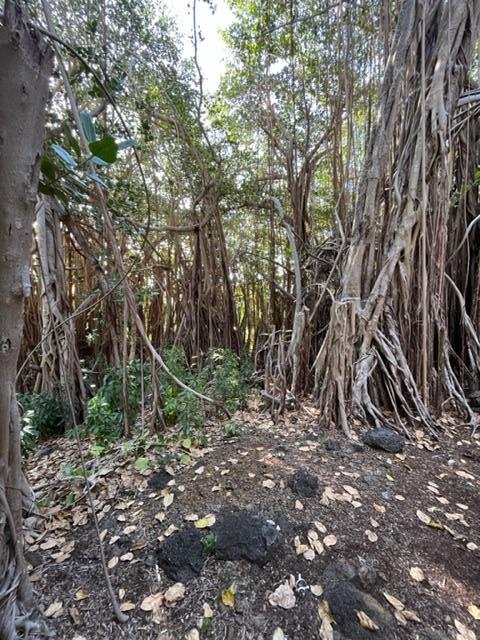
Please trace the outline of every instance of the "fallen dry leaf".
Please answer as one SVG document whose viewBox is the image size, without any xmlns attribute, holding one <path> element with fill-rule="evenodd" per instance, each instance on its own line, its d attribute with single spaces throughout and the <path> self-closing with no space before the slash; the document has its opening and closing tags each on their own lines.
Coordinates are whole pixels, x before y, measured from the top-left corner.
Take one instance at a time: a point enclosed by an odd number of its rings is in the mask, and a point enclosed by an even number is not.
<svg viewBox="0 0 480 640">
<path fill-rule="evenodd" d="M 167 508 L 173 503 L 174 498 L 174 494 L 173 493 L 169 493 L 164 496 L 163 501 L 164 507 Z"/>
<path fill-rule="evenodd" d="M 417 566 L 414 566 L 410 568 L 410 575 L 415 581 L 420 582 L 424 581 L 425 577 L 423 572 L 421 568 Z"/>
<path fill-rule="evenodd" d="M 276 486 L 274 481 L 270 479 L 269 479 L 262 481 L 262 486 L 269 489 L 273 489 Z"/>
<path fill-rule="evenodd" d="M 467 608 L 468 611 L 472 617 L 476 620 L 480 620 L 480 607 L 477 606 L 472 603 Z"/>
<path fill-rule="evenodd" d="M 135 605 L 134 603 L 130 601 L 126 601 L 120 605 L 120 609 L 122 612 L 126 612 L 135 609 Z"/>
<path fill-rule="evenodd" d="M 62 615 L 63 611 L 63 603 L 60 601 L 56 601 L 52 603 L 51 603 L 44 613 L 44 616 L 48 618 L 57 618 Z"/>
<path fill-rule="evenodd" d="M 272 638 L 272 640 L 285 640 L 285 636 L 283 630 L 279 627 L 277 627 L 274 631 Z"/>
<path fill-rule="evenodd" d="M 118 564 L 119 560 L 118 556 L 113 556 L 109 561 L 107 566 L 108 566 L 109 569 L 112 569 Z"/>
<path fill-rule="evenodd" d="M 314 596 L 319 597 L 323 594 L 323 588 L 320 584 L 310 585 L 310 591 Z"/>
<path fill-rule="evenodd" d="M 157 593 L 149 595 L 150 596 L 145 597 L 140 606 L 140 609 L 144 611 L 152 611 L 156 608 L 162 606 L 164 597 L 161 592 L 157 592 Z"/>
<path fill-rule="evenodd" d="M 387 601 L 398 611 L 402 611 L 405 609 L 405 605 L 399 600 L 395 597 L 391 595 L 386 592 L 382 592 Z"/>
<path fill-rule="evenodd" d="M 334 620 L 329 607 L 328 602 L 324 600 L 318 607 L 318 613 L 321 623 L 320 631 L 319 632 L 321 640 L 334 640 L 332 622 L 333 624 Z"/>
<path fill-rule="evenodd" d="M 476 640 L 476 634 L 472 631 L 465 625 L 459 621 L 455 619 L 454 622 L 456 628 L 458 632 L 457 637 L 456 635 L 456 640 Z"/>
<path fill-rule="evenodd" d="M 164 601 L 167 607 L 173 607 L 176 603 L 184 598 L 186 589 L 183 583 L 178 582 L 173 585 L 165 592 L 164 597 Z"/>
<path fill-rule="evenodd" d="M 214 514 L 209 514 L 204 517 L 200 519 L 195 522 L 195 527 L 199 529 L 207 528 L 212 526 L 216 523 L 216 518 Z"/>
<path fill-rule="evenodd" d="M 278 606 L 284 609 L 290 609 L 295 607 L 296 601 L 295 595 L 291 587 L 287 581 L 280 585 L 269 597 L 269 603 L 274 607 Z"/>
<path fill-rule="evenodd" d="M 235 604 L 235 600 L 237 589 L 237 585 L 234 581 L 230 586 L 221 593 L 221 600 L 224 605 L 229 607 L 234 608 Z"/>
<path fill-rule="evenodd" d="M 362 627 L 371 631 L 375 631 L 379 629 L 379 626 L 364 612 L 360 610 L 356 610 L 356 614 L 360 624 Z"/>
<path fill-rule="evenodd" d="M 84 600 L 90 596 L 90 592 L 87 590 L 80 588 L 75 594 L 74 598 L 78 601 Z"/>
<path fill-rule="evenodd" d="M 323 544 L 328 547 L 333 546 L 337 543 L 337 539 L 335 535 L 331 534 L 330 534 L 323 539 Z"/>
<path fill-rule="evenodd" d="M 368 529 L 366 531 L 365 529 L 365 534 L 370 542 L 374 543 L 374 542 L 378 541 L 378 535 L 374 532 Z"/>
</svg>

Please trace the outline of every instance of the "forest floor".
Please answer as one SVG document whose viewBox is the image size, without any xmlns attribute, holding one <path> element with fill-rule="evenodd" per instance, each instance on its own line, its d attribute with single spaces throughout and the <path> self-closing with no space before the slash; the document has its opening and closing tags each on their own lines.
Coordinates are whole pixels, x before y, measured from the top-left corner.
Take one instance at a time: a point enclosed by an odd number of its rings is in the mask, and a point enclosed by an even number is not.
<svg viewBox="0 0 480 640">
<path fill-rule="evenodd" d="M 442 436 L 436 442 L 420 430 L 400 455 L 348 443 L 340 434 L 318 428 L 318 410 L 308 406 L 283 416 L 277 424 L 252 409 L 237 414 L 238 434 L 228 438 L 222 425 L 210 425 L 208 446 L 188 451 L 189 460 L 152 447 L 145 454 L 150 467 L 139 471 L 134 466 L 135 456 L 118 446 L 112 453 L 89 463 L 90 481 L 113 586 L 129 619 L 124 625 L 115 622 L 102 575 L 98 543 L 82 483 L 71 470 L 79 465 L 75 443 L 66 439 L 52 441 L 28 460 L 28 476 L 42 504 L 41 517 L 28 519 L 28 560 L 41 611 L 46 615 L 55 637 L 63 639 L 251 640 L 378 639 L 473 640 L 480 630 L 480 437 L 472 438 L 470 430 L 445 417 Z M 242 560 L 219 560 L 208 533 L 225 514 L 234 511 L 247 521 L 252 513 L 274 521 L 278 535 L 263 566 Z M 206 542 L 207 554 L 199 575 L 182 584 L 169 579 L 157 563 L 159 545 L 186 528 L 199 532 Z M 318 489 L 313 497 L 297 496 L 288 484 L 292 474 L 303 468 L 318 477 Z M 367 630 L 372 620 L 379 629 Z"/>
</svg>

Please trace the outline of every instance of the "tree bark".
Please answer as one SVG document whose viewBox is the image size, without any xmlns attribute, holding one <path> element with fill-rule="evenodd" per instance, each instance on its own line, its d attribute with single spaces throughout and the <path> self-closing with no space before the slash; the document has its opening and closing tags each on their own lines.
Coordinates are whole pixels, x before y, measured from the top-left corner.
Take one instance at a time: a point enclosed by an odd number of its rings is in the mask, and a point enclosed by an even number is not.
<svg viewBox="0 0 480 640">
<path fill-rule="evenodd" d="M 16 625 L 19 618 L 27 612 L 29 592 L 22 554 L 22 479 L 20 449 L 20 427 L 15 391 L 16 368 L 22 334 L 24 300 L 30 293 L 29 265 L 32 242 L 32 230 L 45 123 L 45 108 L 48 96 L 48 86 L 52 65 L 51 51 L 37 32 L 28 27 L 18 6 L 7 0 L 4 12 L 4 23 L 0 30 L 0 303 L 2 311 L 0 317 L 0 634 L 1 640 L 11 640 L 17 636 Z"/>
</svg>

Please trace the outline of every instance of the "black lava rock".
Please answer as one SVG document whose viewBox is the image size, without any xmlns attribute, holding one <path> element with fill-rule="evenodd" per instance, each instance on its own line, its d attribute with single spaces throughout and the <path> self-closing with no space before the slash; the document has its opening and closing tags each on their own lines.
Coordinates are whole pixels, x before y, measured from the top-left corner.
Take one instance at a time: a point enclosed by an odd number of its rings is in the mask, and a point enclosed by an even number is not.
<svg viewBox="0 0 480 640">
<path fill-rule="evenodd" d="M 385 428 L 376 428 L 364 434 L 363 438 L 363 442 L 371 447 L 381 449 L 391 453 L 398 453 L 402 451 L 405 446 L 405 440 L 404 436 Z"/>
<path fill-rule="evenodd" d="M 150 476 L 147 483 L 149 487 L 155 490 L 160 490 L 166 487 L 173 478 L 168 472 L 163 469 L 155 473 Z"/>
<path fill-rule="evenodd" d="M 340 582 L 335 585 L 325 589 L 324 597 L 327 601 L 336 623 L 336 627 L 344 638 L 351 640 L 371 640 L 372 632 L 361 627 L 356 614 L 356 610 L 365 612 L 379 627 L 374 636 L 379 640 L 394 640 L 396 623 L 392 615 L 371 595 L 357 588 L 348 582 Z"/>
<path fill-rule="evenodd" d="M 198 531 L 192 527 L 176 532 L 162 542 L 158 548 L 157 557 L 159 566 L 163 569 L 169 578 L 178 582 L 186 582 L 199 575 L 202 569 L 204 561 L 204 555 L 202 541 L 201 537 Z"/>
<path fill-rule="evenodd" d="M 318 478 L 305 469 L 298 469 L 288 480 L 288 485 L 294 493 L 303 497 L 312 497 L 316 495 L 318 487 Z"/>
<path fill-rule="evenodd" d="M 262 516 L 245 511 L 227 512 L 219 515 L 213 530 L 216 537 L 215 552 L 216 559 L 235 561 L 243 559 L 257 565 L 262 566 L 269 560 L 279 540 L 279 533 L 275 523 L 266 519 Z"/>
<path fill-rule="evenodd" d="M 332 452 L 337 450 L 339 448 L 337 442 L 332 438 L 328 438 L 324 443 L 324 447 L 326 451 Z"/>
</svg>

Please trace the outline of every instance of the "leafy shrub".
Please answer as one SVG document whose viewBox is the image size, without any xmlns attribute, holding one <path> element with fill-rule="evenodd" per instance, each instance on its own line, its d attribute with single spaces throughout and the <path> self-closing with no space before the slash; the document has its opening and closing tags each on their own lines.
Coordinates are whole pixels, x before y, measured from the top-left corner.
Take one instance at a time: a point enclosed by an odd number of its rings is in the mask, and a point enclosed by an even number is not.
<svg viewBox="0 0 480 640">
<path fill-rule="evenodd" d="M 18 394 L 18 400 L 21 410 L 21 443 L 23 455 L 27 455 L 34 449 L 36 442 L 40 439 L 63 434 L 68 426 L 70 421 L 70 415 L 68 405 L 60 393 L 56 394 L 48 392 L 31 394 Z"/>
<path fill-rule="evenodd" d="M 174 346 L 165 352 L 165 362 L 170 371 L 190 387 L 203 394 L 211 397 L 223 405 L 231 412 L 236 411 L 245 401 L 248 391 L 248 378 L 249 374 L 248 363 L 241 360 L 238 355 L 227 349 L 211 349 L 206 356 L 204 367 L 189 369 L 184 353 Z M 198 434 L 208 418 L 207 411 L 213 410 L 189 392 L 179 387 L 168 374 L 162 371 L 159 376 L 160 390 L 164 405 L 163 409 L 165 417 L 168 423 L 178 425 L 185 436 L 191 437 Z"/>
<path fill-rule="evenodd" d="M 227 349 L 213 349 L 208 352 L 204 366 L 199 373 L 197 379 L 197 388 L 224 405 L 232 414 L 245 402 L 248 391 L 248 361 L 243 362 L 237 354 Z"/>
<path fill-rule="evenodd" d="M 108 370 L 104 378 L 103 384 L 92 399 L 88 403 L 85 424 L 89 432 L 94 434 L 97 444 L 102 446 L 120 438 L 123 434 L 125 423 L 123 396 L 123 368 L 113 368 Z M 133 423 L 137 415 L 141 401 L 141 362 L 136 360 L 130 363 L 127 368 L 127 391 L 129 424 Z M 145 394 L 151 388 L 151 373 L 149 365 L 144 365 L 144 380 Z"/>
</svg>

